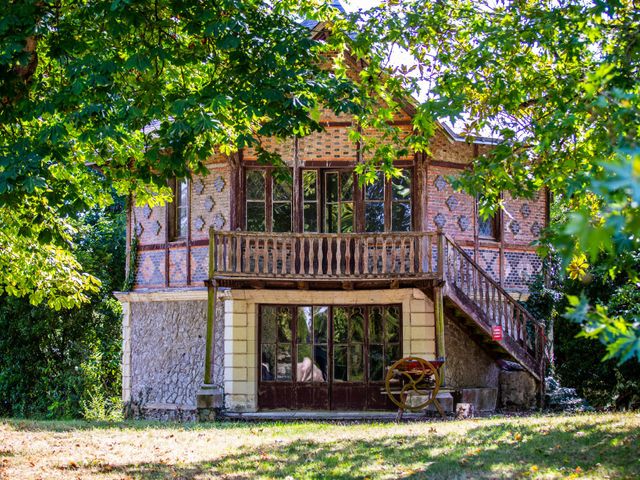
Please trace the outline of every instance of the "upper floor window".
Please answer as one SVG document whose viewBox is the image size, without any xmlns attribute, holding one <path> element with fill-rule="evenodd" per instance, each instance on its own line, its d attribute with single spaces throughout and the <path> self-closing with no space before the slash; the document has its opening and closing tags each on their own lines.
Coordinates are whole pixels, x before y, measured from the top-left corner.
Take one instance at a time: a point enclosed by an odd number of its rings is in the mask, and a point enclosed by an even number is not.
<svg viewBox="0 0 640 480">
<path fill-rule="evenodd" d="M 299 212 L 302 230 L 308 232 L 344 233 L 359 231 L 375 232 L 394 231 L 410 231 L 412 227 L 412 184 L 411 169 L 403 169 L 401 176 L 387 179 L 382 172 L 377 175 L 375 181 L 361 189 L 357 187 L 357 179 L 353 170 L 339 169 L 303 169 L 299 186 L 301 188 Z M 278 182 L 271 174 L 271 169 L 250 168 L 245 171 L 246 201 L 245 207 L 246 217 L 246 228 L 250 231 L 264 231 L 283 232 L 292 230 L 293 212 L 292 197 L 292 184 L 287 182 Z"/>
<path fill-rule="evenodd" d="M 189 182 L 187 178 L 179 179 L 174 179 L 170 180 L 170 185 L 173 195 L 173 202 L 168 205 L 169 211 L 169 232 L 170 240 L 177 240 L 186 238 L 188 227 L 189 190 Z"/>
<path fill-rule="evenodd" d="M 499 218 L 497 213 L 485 219 L 478 213 L 477 219 L 478 229 L 478 234 L 479 238 L 483 239 L 492 240 L 499 240 L 499 223 L 498 218 Z M 477 210 L 479 210 L 479 206 L 477 204 Z"/>
<path fill-rule="evenodd" d="M 369 232 L 396 231 L 411 231 L 411 172 L 403 168 L 401 176 L 387 179 L 383 172 L 378 172 L 373 183 L 365 185 L 364 205 L 365 225 L 365 230 Z"/>
<path fill-rule="evenodd" d="M 290 232 L 292 228 L 292 186 L 290 182 L 278 181 L 272 174 L 271 170 L 257 169 L 246 170 L 246 227 L 248 231 Z"/>
</svg>

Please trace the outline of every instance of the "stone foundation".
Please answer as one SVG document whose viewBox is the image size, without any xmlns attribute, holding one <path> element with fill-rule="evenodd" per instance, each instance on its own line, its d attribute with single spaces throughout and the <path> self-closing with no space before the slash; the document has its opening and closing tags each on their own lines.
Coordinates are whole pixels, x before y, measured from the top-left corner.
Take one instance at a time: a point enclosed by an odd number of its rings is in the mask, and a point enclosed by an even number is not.
<svg viewBox="0 0 640 480">
<path fill-rule="evenodd" d="M 207 291 L 183 291 L 118 294 L 119 299 L 126 306 L 123 327 L 123 400 L 126 406 L 125 411 L 128 417 L 159 420 L 194 421 L 198 418 L 196 399 L 203 382 L 206 335 Z M 221 365 L 224 357 L 224 341 L 222 337 L 224 312 L 223 302 L 218 302 L 215 331 L 216 339 L 214 365 Z M 217 386 L 222 385 L 222 368 L 214 368 L 214 381 Z"/>
</svg>

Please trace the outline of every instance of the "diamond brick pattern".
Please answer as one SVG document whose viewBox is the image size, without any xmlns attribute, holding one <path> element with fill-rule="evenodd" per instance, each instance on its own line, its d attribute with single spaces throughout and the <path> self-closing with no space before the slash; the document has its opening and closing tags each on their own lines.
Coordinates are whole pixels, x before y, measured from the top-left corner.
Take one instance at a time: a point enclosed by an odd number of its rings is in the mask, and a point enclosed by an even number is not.
<svg viewBox="0 0 640 480">
<path fill-rule="evenodd" d="M 446 201 L 446 204 L 450 211 L 453 211 L 457 207 L 459 202 L 458 201 L 454 195 L 452 195 L 448 197 Z"/>
<path fill-rule="evenodd" d="M 435 187 L 440 191 L 446 188 L 448 184 L 444 177 L 442 175 L 438 175 L 435 180 L 434 183 Z"/>
</svg>

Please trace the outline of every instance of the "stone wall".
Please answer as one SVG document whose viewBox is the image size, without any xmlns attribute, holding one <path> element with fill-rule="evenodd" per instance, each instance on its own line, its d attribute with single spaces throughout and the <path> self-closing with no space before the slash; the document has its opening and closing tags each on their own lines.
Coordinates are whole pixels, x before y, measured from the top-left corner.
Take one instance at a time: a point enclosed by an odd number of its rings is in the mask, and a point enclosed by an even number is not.
<svg viewBox="0 0 640 480">
<path fill-rule="evenodd" d="M 475 342 L 462 329 L 455 321 L 445 317 L 445 345 L 446 355 L 445 378 L 447 387 L 455 389 L 470 388 L 498 388 L 500 369 L 492 358 Z"/>
<path fill-rule="evenodd" d="M 173 300 L 162 301 L 162 294 L 125 294 L 119 296 L 125 307 L 123 362 L 123 397 L 130 416 L 162 420 L 195 420 L 196 410 L 196 395 L 203 382 L 206 334 L 206 291 L 185 293 L 191 298 L 199 296 L 203 300 L 174 300 L 178 294 L 171 292 L 165 296 Z M 224 341 L 223 336 L 224 302 L 218 302 L 215 330 L 214 385 L 221 386 L 223 382 Z"/>
</svg>

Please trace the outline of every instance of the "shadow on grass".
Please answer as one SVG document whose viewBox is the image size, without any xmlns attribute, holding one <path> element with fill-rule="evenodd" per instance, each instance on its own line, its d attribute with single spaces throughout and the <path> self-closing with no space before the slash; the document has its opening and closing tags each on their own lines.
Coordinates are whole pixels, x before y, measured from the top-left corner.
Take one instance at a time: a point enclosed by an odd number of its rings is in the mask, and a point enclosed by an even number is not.
<svg viewBox="0 0 640 480">
<path fill-rule="evenodd" d="M 260 477 L 275 478 L 342 478 L 347 479 L 384 477 L 391 478 L 435 479 L 468 478 L 511 478 L 523 476 L 569 477 L 572 473 L 589 478 L 607 476 L 611 478 L 640 478 L 639 448 L 640 430 L 634 427 L 614 426 L 612 421 L 601 421 L 594 425 L 578 424 L 561 424 L 546 428 L 540 423 L 533 425 L 514 424 L 509 422 L 486 425 L 468 430 L 465 435 L 457 434 L 386 435 L 376 440 L 299 441 L 266 443 L 259 447 L 198 463 L 187 464 L 141 463 L 119 466 L 106 465 L 85 467 L 85 473 L 116 473 L 142 479 L 178 478 L 187 479 L 217 477 L 239 479 Z"/>
</svg>

